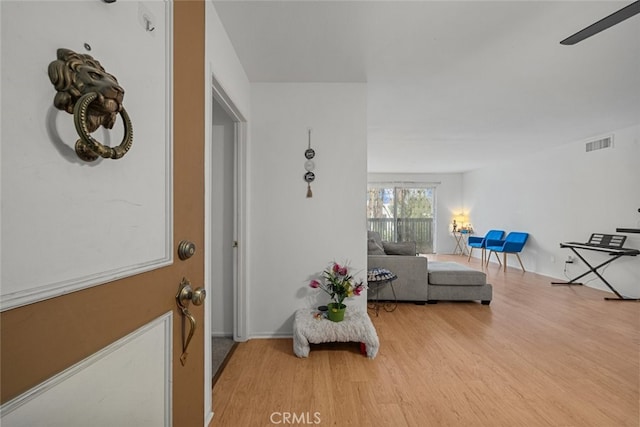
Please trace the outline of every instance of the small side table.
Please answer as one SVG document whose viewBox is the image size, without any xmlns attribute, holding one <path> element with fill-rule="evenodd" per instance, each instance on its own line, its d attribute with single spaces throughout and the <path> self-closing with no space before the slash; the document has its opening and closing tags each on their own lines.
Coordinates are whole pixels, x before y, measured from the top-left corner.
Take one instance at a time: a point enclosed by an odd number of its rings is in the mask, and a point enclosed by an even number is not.
<svg viewBox="0 0 640 427">
<path fill-rule="evenodd" d="M 394 311 L 397 307 L 397 297 L 393 285 L 393 281 L 398 278 L 394 273 L 389 270 L 381 268 L 374 268 L 367 271 L 367 282 L 370 289 L 373 287 L 375 294 L 375 298 L 373 303 L 368 303 L 368 308 L 375 310 L 376 318 L 379 314 L 380 303 L 379 298 L 379 292 L 382 287 L 389 284 L 394 298 L 394 302 L 385 301 L 382 305 L 383 309 L 388 312 Z"/>
<path fill-rule="evenodd" d="M 456 242 L 456 245 L 453 252 L 454 255 L 458 254 L 463 255 L 468 255 L 469 250 L 468 249 L 467 243 L 464 237 L 469 235 L 469 232 L 453 231 L 452 234 Z"/>
</svg>

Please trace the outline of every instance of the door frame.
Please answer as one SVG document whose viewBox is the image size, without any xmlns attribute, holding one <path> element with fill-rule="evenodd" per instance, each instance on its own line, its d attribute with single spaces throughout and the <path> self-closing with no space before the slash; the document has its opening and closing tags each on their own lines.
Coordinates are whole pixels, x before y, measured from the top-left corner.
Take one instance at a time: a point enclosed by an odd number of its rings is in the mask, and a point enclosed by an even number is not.
<svg viewBox="0 0 640 427">
<path fill-rule="evenodd" d="M 207 258 L 212 252 L 211 229 L 211 212 L 212 192 L 211 177 L 212 126 L 213 105 L 217 102 L 224 110 L 234 123 L 234 183 L 233 187 L 234 197 L 234 241 L 238 243 L 234 251 L 233 291 L 234 311 L 233 332 L 235 341 L 247 341 L 247 330 L 246 267 L 247 263 L 246 236 L 247 223 L 246 218 L 246 205 L 247 121 L 230 97 L 216 78 L 209 63 L 206 74 L 205 131 L 204 165 L 205 207 L 205 248 L 204 279 L 206 292 L 211 296 L 212 282 L 211 264 Z M 211 329 L 211 305 L 208 301 L 205 305 L 204 334 L 205 361 L 204 372 L 205 376 L 204 385 L 204 414 L 205 426 L 209 425 L 213 416 L 212 396 Z"/>
</svg>

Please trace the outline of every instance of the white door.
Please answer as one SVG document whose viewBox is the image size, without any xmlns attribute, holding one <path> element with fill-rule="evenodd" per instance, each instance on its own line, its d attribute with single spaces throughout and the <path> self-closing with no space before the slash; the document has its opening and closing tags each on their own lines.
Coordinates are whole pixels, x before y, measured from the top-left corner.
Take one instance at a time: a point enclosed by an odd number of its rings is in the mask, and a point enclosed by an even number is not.
<svg viewBox="0 0 640 427">
<path fill-rule="evenodd" d="M 197 326 L 184 365 L 180 361 L 190 324 L 176 304 L 176 292 L 184 277 L 196 287 L 204 285 L 204 21 L 204 2 L 38 2 L 4 1 L 0 3 L 2 24 L 2 311 L 0 315 L 3 422 L 47 425 L 82 420 L 83 412 L 94 416 L 82 425 L 159 425 L 204 425 L 204 306 L 189 306 Z M 124 103 L 133 123 L 134 144 L 122 160 L 104 159 L 87 165 L 75 157 L 72 116 L 51 106 L 55 92 L 47 77 L 47 68 L 59 46 L 95 56 L 125 89 Z M 35 391 L 39 394 L 27 402 L 45 402 L 44 420 L 25 420 L 15 402 Z M 152 398 L 154 413 L 146 414 L 145 400 L 139 392 L 134 405 L 120 397 L 139 386 L 160 396 Z M 83 408 L 86 388 L 112 405 L 106 413 Z M 197 249 L 192 257 L 181 261 L 175 254 L 181 240 L 191 240 Z M 117 145 L 121 131 L 119 120 L 113 130 L 96 132 L 106 145 Z M 103 373 L 100 381 L 94 381 L 91 370 Z M 140 411 L 120 420 L 124 411 Z M 59 392 L 52 398 L 47 392 L 56 388 Z"/>
</svg>

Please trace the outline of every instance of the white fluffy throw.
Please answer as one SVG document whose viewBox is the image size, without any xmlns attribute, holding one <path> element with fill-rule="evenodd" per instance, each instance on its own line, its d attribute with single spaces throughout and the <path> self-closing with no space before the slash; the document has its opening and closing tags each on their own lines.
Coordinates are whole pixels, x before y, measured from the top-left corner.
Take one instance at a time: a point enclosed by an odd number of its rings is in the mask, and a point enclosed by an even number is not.
<svg viewBox="0 0 640 427">
<path fill-rule="evenodd" d="M 314 309 L 299 309 L 295 315 L 293 327 L 293 345 L 294 353 L 299 357 L 308 357 L 311 343 L 315 344 L 329 342 L 360 342 L 366 344 L 366 353 L 369 358 L 375 358 L 379 348 L 379 340 L 372 322 L 366 311 L 356 307 L 348 307 L 345 313 L 344 320 L 340 322 L 334 322 L 327 319 Z"/>
</svg>

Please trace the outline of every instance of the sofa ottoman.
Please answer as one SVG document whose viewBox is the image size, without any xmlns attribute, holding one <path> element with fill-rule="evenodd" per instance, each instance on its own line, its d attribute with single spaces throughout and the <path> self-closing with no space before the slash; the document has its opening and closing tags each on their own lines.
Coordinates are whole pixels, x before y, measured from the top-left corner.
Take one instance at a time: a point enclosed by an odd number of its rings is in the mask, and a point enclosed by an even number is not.
<svg viewBox="0 0 640 427">
<path fill-rule="evenodd" d="M 447 300 L 451 301 L 470 300 L 480 300 L 484 305 L 488 305 L 492 299 L 492 286 L 486 282 L 486 275 L 484 272 L 475 270 L 464 265 L 453 262 L 434 262 L 429 262 L 428 276 L 427 302 L 433 304 L 439 301 Z"/>
</svg>

